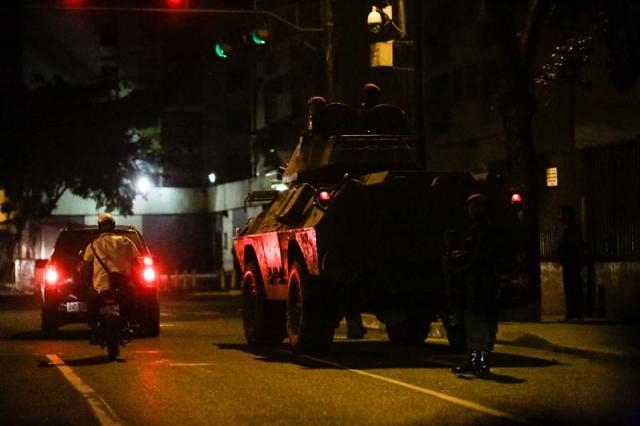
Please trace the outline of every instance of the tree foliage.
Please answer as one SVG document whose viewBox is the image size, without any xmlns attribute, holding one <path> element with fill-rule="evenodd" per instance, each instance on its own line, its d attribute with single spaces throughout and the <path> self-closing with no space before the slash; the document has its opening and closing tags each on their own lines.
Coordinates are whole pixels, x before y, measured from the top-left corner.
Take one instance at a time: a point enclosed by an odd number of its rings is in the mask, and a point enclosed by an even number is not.
<svg viewBox="0 0 640 426">
<path fill-rule="evenodd" d="M 588 51 L 588 42 L 575 31 L 584 23 L 594 28 L 600 28 L 601 39 L 608 51 L 608 64 L 614 86 L 626 91 L 634 86 L 640 74 L 640 28 L 638 24 L 640 6 L 633 0 L 531 0 L 527 2 L 508 0 L 485 0 L 487 15 L 485 23 L 494 36 L 502 69 L 503 82 L 499 97 L 499 109 L 503 124 L 512 187 L 524 193 L 526 201 L 523 212 L 526 252 L 525 267 L 533 300 L 540 297 L 539 230 L 539 215 L 537 197 L 539 179 L 536 152 L 533 134 L 533 118 L 538 109 L 534 92 L 534 81 L 541 78 L 536 68 L 541 39 L 548 24 L 556 24 L 556 28 L 564 39 L 560 40 L 552 53 L 556 55 L 546 69 L 548 82 L 560 76 L 565 77 L 579 70 L 581 62 Z"/>
<path fill-rule="evenodd" d="M 116 209 L 125 214 L 131 213 L 135 193 L 130 181 L 139 170 L 142 159 L 155 155 L 151 137 L 132 139 L 131 135 L 132 129 L 152 126 L 155 112 L 146 92 L 133 90 L 127 97 L 115 100 L 98 100 L 95 89 L 88 87 L 72 88 L 59 79 L 30 92 L 23 92 L 14 102 L 14 109 L 5 113 L 5 142 L 0 162 L 0 186 L 4 188 L 7 201 L 2 207 L 5 212 L 11 212 L 19 228 L 30 218 L 47 216 L 54 210 L 62 194 L 67 190 L 77 195 L 94 199 L 97 208 Z"/>
</svg>

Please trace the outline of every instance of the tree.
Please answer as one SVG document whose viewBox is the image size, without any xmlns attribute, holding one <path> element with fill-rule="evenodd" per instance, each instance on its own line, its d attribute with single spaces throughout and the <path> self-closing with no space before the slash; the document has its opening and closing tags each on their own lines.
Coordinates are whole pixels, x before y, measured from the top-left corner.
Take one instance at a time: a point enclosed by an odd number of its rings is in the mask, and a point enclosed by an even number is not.
<svg viewBox="0 0 640 426">
<path fill-rule="evenodd" d="M 4 151 L 0 159 L 0 187 L 4 188 L 6 200 L 2 207 L 4 213 L 9 213 L 18 235 L 29 219 L 45 217 L 51 214 L 63 193 L 68 190 L 77 195 L 94 199 L 97 208 L 116 209 L 125 214 L 131 213 L 135 193 L 130 181 L 142 165 L 141 160 L 155 156 L 157 149 L 153 146 L 153 137 L 131 138 L 133 130 L 151 126 L 158 114 L 153 109 L 154 102 L 149 98 L 150 92 L 135 90 L 122 99 L 111 100 L 99 98 L 97 89 L 92 87 L 71 87 L 58 78 L 30 92 L 22 91 L 13 101 L 14 109 L 3 112 Z M 149 131 L 137 133 L 149 135 Z"/>
<path fill-rule="evenodd" d="M 503 75 L 503 83 L 499 98 L 499 109 L 505 134 L 511 188 L 524 194 L 525 203 L 523 211 L 523 219 L 525 227 L 525 268 L 532 299 L 532 317 L 539 317 L 540 283 L 538 186 L 539 179 L 532 123 L 537 107 L 534 92 L 534 84 L 536 76 L 536 58 L 545 23 L 553 19 L 566 22 L 576 22 L 580 19 L 601 23 L 604 44 L 609 52 L 609 63 L 612 79 L 618 88 L 626 90 L 634 86 L 640 72 L 640 32 L 638 28 L 639 6 L 632 0 L 529 0 L 527 9 L 523 11 L 523 3 L 511 0 L 486 0 L 487 24 L 493 34 L 498 48 Z"/>
</svg>

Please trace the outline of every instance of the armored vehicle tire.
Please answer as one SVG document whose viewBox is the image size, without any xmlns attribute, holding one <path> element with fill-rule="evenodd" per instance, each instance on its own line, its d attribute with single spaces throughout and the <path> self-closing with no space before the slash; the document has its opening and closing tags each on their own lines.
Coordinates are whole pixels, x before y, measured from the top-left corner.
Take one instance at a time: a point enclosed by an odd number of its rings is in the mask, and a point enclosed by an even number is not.
<svg viewBox="0 0 640 426">
<path fill-rule="evenodd" d="M 335 325 L 323 293 L 323 288 L 309 278 L 306 268 L 296 261 L 291 264 L 288 283 L 289 292 L 287 304 L 287 312 L 286 319 L 289 341 L 293 349 L 299 351 L 321 351 L 325 349 L 332 343 Z"/>
<path fill-rule="evenodd" d="M 283 302 L 271 301 L 267 300 L 257 264 L 253 262 L 250 262 L 246 265 L 241 284 L 242 292 L 242 315 L 245 338 L 250 345 L 257 345 L 274 346 L 280 344 L 286 335 L 285 324 L 285 311 Z"/>
<path fill-rule="evenodd" d="M 394 324 L 386 324 L 386 330 L 389 340 L 395 343 L 408 344 L 421 344 L 428 336 L 431 320 L 430 318 L 420 314 L 414 313 L 409 313 L 408 318 L 401 322 Z"/>
</svg>

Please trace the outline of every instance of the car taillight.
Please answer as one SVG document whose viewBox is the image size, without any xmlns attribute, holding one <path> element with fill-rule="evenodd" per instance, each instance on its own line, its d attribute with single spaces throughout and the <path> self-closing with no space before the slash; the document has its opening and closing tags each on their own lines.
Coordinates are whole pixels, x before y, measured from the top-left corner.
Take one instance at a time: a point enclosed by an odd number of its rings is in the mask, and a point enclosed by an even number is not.
<svg viewBox="0 0 640 426">
<path fill-rule="evenodd" d="M 143 263 L 145 266 L 149 266 L 153 265 L 153 259 L 151 257 L 145 256 L 143 258 Z"/>
<path fill-rule="evenodd" d="M 144 282 L 148 285 L 150 285 L 154 283 L 156 279 L 157 275 L 155 271 L 152 267 L 145 267 L 142 274 L 143 276 Z"/>
<path fill-rule="evenodd" d="M 48 266 L 45 273 L 45 280 L 47 284 L 52 286 L 57 284 L 59 279 L 59 274 L 57 270 L 54 266 Z"/>
</svg>

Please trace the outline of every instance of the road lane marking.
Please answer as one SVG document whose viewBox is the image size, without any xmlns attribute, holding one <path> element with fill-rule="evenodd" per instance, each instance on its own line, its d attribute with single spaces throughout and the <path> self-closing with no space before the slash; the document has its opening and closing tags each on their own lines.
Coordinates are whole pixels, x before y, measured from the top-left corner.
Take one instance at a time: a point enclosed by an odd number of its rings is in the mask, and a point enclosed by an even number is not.
<svg viewBox="0 0 640 426">
<path fill-rule="evenodd" d="M 190 367 L 203 366 L 208 366 L 217 365 L 219 364 L 213 363 L 169 363 L 168 366 Z"/>
<path fill-rule="evenodd" d="M 96 391 L 85 383 L 61 358 L 54 354 L 47 354 L 46 356 L 52 365 L 56 367 L 78 392 L 80 392 L 90 406 L 101 425 L 110 426 L 118 426 L 122 424 L 118 417 L 108 404 L 98 395 Z"/>
<path fill-rule="evenodd" d="M 472 410 L 485 414 L 519 423 L 530 423 L 525 420 L 505 412 L 470 401 L 459 398 L 429 389 L 387 377 L 360 370 L 347 367 L 338 363 L 307 355 L 299 354 L 294 354 L 292 351 L 280 350 L 279 351 L 303 358 L 311 360 L 315 362 L 344 370 L 378 380 L 392 384 L 421 393 L 440 399 L 453 404 L 459 405 Z"/>
</svg>

